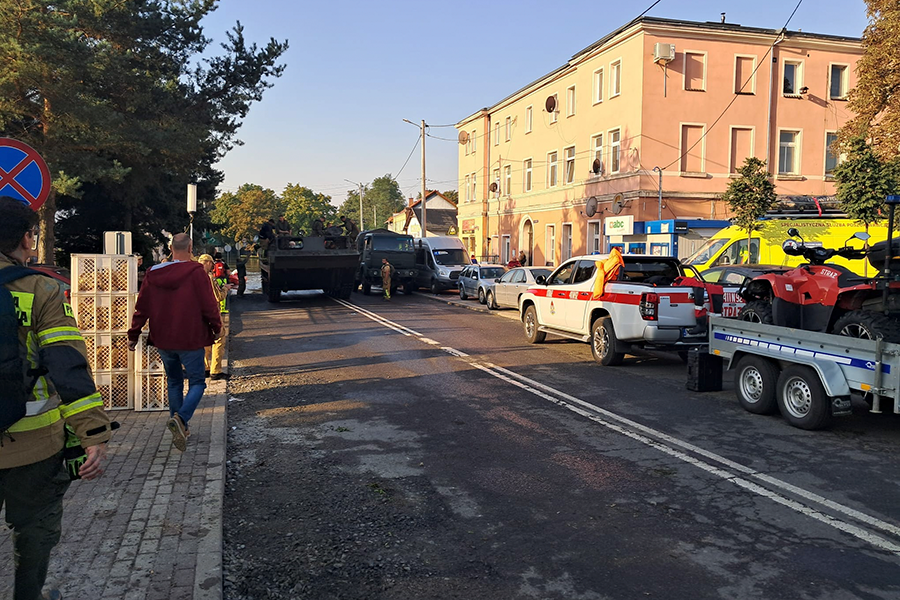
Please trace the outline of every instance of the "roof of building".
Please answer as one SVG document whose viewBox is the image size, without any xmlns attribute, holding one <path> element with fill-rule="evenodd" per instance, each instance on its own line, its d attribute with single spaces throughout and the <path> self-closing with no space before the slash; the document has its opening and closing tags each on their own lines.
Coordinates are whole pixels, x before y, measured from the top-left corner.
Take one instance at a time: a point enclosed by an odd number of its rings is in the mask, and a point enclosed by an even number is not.
<svg viewBox="0 0 900 600">
<path fill-rule="evenodd" d="M 776 29 L 742 26 L 735 23 L 709 22 L 702 22 L 644 16 L 633 20 L 621 26 L 597 41 L 572 55 L 568 62 L 531 82 L 490 106 L 482 108 L 457 122 L 457 127 L 483 113 L 490 112 L 507 101 L 562 71 L 570 68 L 584 56 L 591 53 L 629 29 L 639 24 L 645 26 L 661 26 L 691 28 L 697 28 L 711 31 L 778 36 L 784 33 L 785 39 L 810 40 L 822 40 L 861 44 L 861 38 Z"/>
<path fill-rule="evenodd" d="M 457 226 L 457 211 L 449 209 L 428 209 L 426 214 L 427 224 L 426 222 L 428 232 L 443 235 L 449 235 L 451 228 L 455 230 Z M 421 210 L 421 206 L 417 206 L 412 208 L 420 224 L 422 219 Z"/>
<path fill-rule="evenodd" d="M 435 190 L 426 190 L 426 198 L 431 199 L 432 196 L 439 196 L 446 201 L 453 205 L 457 204 L 440 192 Z M 421 202 L 421 198 L 420 198 L 409 204 L 410 207 L 420 206 Z"/>
</svg>

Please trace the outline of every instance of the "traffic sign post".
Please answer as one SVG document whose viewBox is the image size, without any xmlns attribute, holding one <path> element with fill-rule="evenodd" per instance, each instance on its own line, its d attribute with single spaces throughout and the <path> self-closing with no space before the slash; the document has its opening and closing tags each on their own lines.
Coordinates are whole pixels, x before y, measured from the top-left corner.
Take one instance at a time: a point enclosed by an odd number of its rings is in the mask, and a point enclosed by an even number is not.
<svg viewBox="0 0 900 600">
<path fill-rule="evenodd" d="M 37 151 L 22 142 L 9 138 L 0 138 L 0 196 L 10 197 L 20 201 L 36 211 L 44 204 L 50 194 L 51 186 L 50 172 L 46 163 Z"/>
</svg>

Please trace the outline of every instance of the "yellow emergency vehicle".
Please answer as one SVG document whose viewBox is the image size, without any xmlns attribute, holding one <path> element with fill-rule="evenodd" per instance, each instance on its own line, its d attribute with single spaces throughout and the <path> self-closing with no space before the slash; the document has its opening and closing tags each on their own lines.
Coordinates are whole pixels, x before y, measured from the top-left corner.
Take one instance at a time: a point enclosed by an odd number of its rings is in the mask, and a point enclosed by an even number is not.
<svg viewBox="0 0 900 600">
<path fill-rule="evenodd" d="M 684 260 L 685 264 L 692 265 L 701 272 L 711 267 L 734 264 L 755 264 L 796 266 L 805 262 L 802 257 L 785 255 L 781 245 L 788 237 L 787 230 L 792 227 L 798 229 L 807 246 L 822 246 L 828 248 L 839 248 L 848 244 L 854 247 L 862 247 L 859 240 L 848 240 L 857 232 L 867 231 L 865 226 L 857 220 L 845 218 L 772 218 L 763 220 L 762 229 L 753 232 L 748 253 L 748 237 L 746 231 L 736 226 L 730 226 L 716 233 L 694 253 Z M 842 265 L 862 276 L 870 276 L 875 274 L 867 260 L 851 260 L 835 257 L 831 262 Z M 868 241 L 870 245 L 887 239 L 887 222 L 870 225 L 868 231 L 871 237 Z"/>
</svg>

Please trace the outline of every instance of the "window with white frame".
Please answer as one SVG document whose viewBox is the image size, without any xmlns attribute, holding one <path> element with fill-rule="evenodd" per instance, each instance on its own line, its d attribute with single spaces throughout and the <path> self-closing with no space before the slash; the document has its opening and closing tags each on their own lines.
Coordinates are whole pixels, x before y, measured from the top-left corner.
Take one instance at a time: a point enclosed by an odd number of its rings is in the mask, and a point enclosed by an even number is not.
<svg viewBox="0 0 900 600">
<path fill-rule="evenodd" d="M 699 173 L 704 172 L 704 145 L 703 140 L 704 126 L 697 124 L 682 124 L 681 131 L 680 158 L 680 171 L 683 173 Z"/>
<path fill-rule="evenodd" d="M 781 175 L 799 175 L 800 171 L 800 131 L 793 131 L 784 130 L 779 133 L 779 149 L 778 172 Z"/>
<path fill-rule="evenodd" d="M 798 61 L 785 61 L 783 68 L 783 94 L 787 96 L 799 96 L 803 85 L 802 80 L 802 63 Z"/>
<path fill-rule="evenodd" d="M 610 64 L 610 96 L 613 97 L 618 96 L 621 92 L 621 75 L 622 65 L 621 60 L 617 60 Z"/>
<path fill-rule="evenodd" d="M 504 168 L 504 180 L 505 182 L 504 191 L 506 195 L 511 195 L 512 191 L 511 189 L 512 181 L 512 174 L 511 165 L 506 165 Z"/>
<path fill-rule="evenodd" d="M 523 188 L 524 192 L 530 192 L 532 189 L 532 180 L 533 160 L 529 158 L 523 161 Z"/>
<path fill-rule="evenodd" d="M 844 100 L 847 98 L 848 86 L 848 74 L 849 70 L 847 65 L 832 64 L 830 70 L 830 76 L 829 93 L 830 99 Z"/>
<path fill-rule="evenodd" d="M 471 176 L 472 201 L 478 201 L 477 183 L 476 178 L 476 173 L 472 173 Z"/>
<path fill-rule="evenodd" d="M 525 133 L 530 133 L 533 128 L 533 106 L 527 106 L 525 114 Z"/>
<path fill-rule="evenodd" d="M 465 179 L 465 188 L 464 192 L 465 196 L 465 202 L 472 202 L 470 183 L 470 176 L 466 174 Z"/>
<path fill-rule="evenodd" d="M 475 154 L 476 153 L 477 145 L 477 137 L 476 132 L 474 129 L 471 133 L 470 138 L 469 138 L 472 145 L 471 150 L 471 154 Z"/>
<path fill-rule="evenodd" d="M 565 165 L 565 170 L 564 175 L 566 184 L 570 184 L 574 182 L 575 172 L 575 147 L 572 146 L 564 149 Z"/>
<path fill-rule="evenodd" d="M 593 103 L 595 104 L 603 102 L 604 92 L 604 71 L 602 68 L 597 70 L 593 74 Z"/>
<path fill-rule="evenodd" d="M 494 146 L 499 145 L 500 141 L 500 123 L 498 120 L 495 124 L 494 129 Z"/>
<path fill-rule="evenodd" d="M 599 160 L 600 169 L 596 174 L 602 174 L 604 170 L 603 140 L 603 134 L 598 134 L 592 137 L 592 142 L 591 142 L 593 153 L 591 169 L 594 170 L 594 161 Z"/>
<path fill-rule="evenodd" d="M 548 188 L 556 186 L 558 181 L 558 153 L 554 151 L 547 154 L 547 186 Z"/>
<path fill-rule="evenodd" d="M 706 59 L 706 54 L 701 52 L 694 52 L 686 51 L 684 54 L 684 89 L 688 91 L 705 91 Z"/>
<path fill-rule="evenodd" d="M 558 95 L 554 94 L 553 96 L 554 100 L 554 106 L 555 106 L 554 110 L 550 112 L 550 123 L 552 124 L 558 121 L 559 108 L 559 104 Z"/>
<path fill-rule="evenodd" d="M 825 176 L 833 176 L 835 168 L 842 162 L 842 157 L 837 145 L 838 136 L 836 132 L 826 132 L 825 145 L 826 154 L 825 155 Z"/>
<path fill-rule="evenodd" d="M 575 115 L 576 109 L 576 88 L 574 85 L 567 88 L 567 116 L 570 117 Z"/>
<path fill-rule="evenodd" d="M 756 56 L 735 56 L 735 63 L 734 94 L 755 94 L 755 80 L 754 73 L 756 60 Z"/>
<path fill-rule="evenodd" d="M 501 251 L 500 262 L 504 264 L 510 262 L 511 246 L 510 239 L 510 235 L 503 235 L 501 239 Z"/>
<path fill-rule="evenodd" d="M 496 193 L 499 195 L 501 192 L 500 184 L 501 186 L 500 175 L 500 168 L 494 169 L 493 173 L 493 177 L 491 183 L 496 185 Z"/>
<path fill-rule="evenodd" d="M 610 157 L 610 173 L 618 173 L 620 170 L 620 148 L 621 142 L 619 129 L 609 131 Z"/>
<path fill-rule="evenodd" d="M 508 142 L 511 140 L 512 121 L 511 117 L 507 116 L 505 120 L 505 141 Z"/>
<path fill-rule="evenodd" d="M 572 236 L 572 223 L 566 223 L 562 225 L 561 251 L 562 255 L 560 260 L 564 261 L 572 257 L 572 245 L 573 241 Z"/>
<path fill-rule="evenodd" d="M 554 265 L 556 249 L 555 225 L 547 225 L 545 231 L 545 265 Z"/>
<path fill-rule="evenodd" d="M 587 254 L 599 253 L 601 248 L 601 232 L 600 221 L 593 221 L 588 222 L 587 241 Z"/>
</svg>

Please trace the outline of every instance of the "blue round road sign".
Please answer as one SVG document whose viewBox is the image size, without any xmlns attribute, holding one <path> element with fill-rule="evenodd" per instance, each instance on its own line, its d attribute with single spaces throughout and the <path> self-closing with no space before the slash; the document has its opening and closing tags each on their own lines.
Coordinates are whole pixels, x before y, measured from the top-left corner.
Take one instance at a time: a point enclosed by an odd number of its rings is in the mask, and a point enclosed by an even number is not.
<svg viewBox="0 0 900 600">
<path fill-rule="evenodd" d="M 33 210 L 38 210 L 48 197 L 51 189 L 50 172 L 43 158 L 31 147 L 17 140 L 9 138 L 0 138 L 0 196 L 12 197 L 26 204 Z"/>
</svg>

